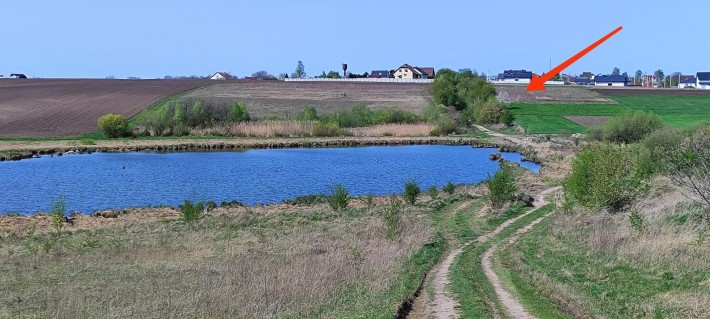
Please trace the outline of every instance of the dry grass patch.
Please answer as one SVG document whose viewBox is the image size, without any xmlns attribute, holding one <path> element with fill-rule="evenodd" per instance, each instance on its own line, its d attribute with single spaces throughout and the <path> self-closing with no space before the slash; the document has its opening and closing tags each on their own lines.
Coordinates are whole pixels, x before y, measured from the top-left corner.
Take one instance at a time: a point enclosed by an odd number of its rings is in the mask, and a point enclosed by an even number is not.
<svg viewBox="0 0 710 319">
<path fill-rule="evenodd" d="M 423 123 L 419 123 L 415 124 L 392 124 L 376 125 L 371 127 L 353 128 L 347 129 L 347 131 L 350 135 L 358 137 L 372 137 L 395 136 L 399 137 L 416 136 L 430 136 L 431 131 L 434 129 L 434 125 Z"/>
<path fill-rule="evenodd" d="M 28 234 L 21 239 L 14 236 L 0 239 L 0 317 L 103 318 L 141 317 L 146 318 L 189 317 L 219 318 L 250 317 L 340 317 L 352 315 L 344 312 L 367 313 L 382 317 L 392 316 L 400 300 L 388 294 L 388 290 L 399 284 L 403 262 L 431 238 L 432 232 L 421 212 L 407 210 L 397 241 L 386 238 L 381 217 L 365 210 L 352 210 L 339 214 L 312 208 L 259 214 L 240 208 L 228 210 L 219 209 L 195 223 L 187 224 L 175 219 L 150 220 L 142 223 L 118 225 L 95 230 L 82 230 L 57 236 Z"/>
</svg>

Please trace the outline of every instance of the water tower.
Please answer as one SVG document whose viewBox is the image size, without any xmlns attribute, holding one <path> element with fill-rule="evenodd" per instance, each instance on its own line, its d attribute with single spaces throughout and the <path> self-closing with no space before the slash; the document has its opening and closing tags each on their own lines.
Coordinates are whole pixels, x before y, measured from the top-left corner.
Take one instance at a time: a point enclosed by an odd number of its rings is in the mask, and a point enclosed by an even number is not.
<svg viewBox="0 0 710 319">
<path fill-rule="evenodd" d="M 344 73 L 343 77 L 346 78 L 347 76 L 347 68 L 348 66 L 345 62 L 344 64 L 343 62 L 342 67 Z"/>
</svg>

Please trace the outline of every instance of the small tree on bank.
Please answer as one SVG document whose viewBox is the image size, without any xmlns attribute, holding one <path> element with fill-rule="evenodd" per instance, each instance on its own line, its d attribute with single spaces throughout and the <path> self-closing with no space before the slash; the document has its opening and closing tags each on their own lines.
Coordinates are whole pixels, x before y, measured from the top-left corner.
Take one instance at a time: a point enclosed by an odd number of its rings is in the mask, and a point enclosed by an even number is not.
<svg viewBox="0 0 710 319">
<path fill-rule="evenodd" d="M 405 200 L 408 204 L 413 205 L 416 203 L 416 199 L 417 197 L 421 192 L 421 190 L 416 181 L 412 179 L 411 179 L 406 182 L 404 192 L 404 196 Z"/>
<path fill-rule="evenodd" d="M 250 116 L 248 112 L 244 103 L 240 102 L 235 102 L 232 106 L 228 117 L 229 121 L 234 122 L 239 122 L 248 121 L 250 120 Z"/>
<path fill-rule="evenodd" d="M 486 185 L 488 188 L 492 208 L 501 208 L 505 202 L 515 199 L 517 190 L 511 170 L 506 165 L 502 165 L 502 169 L 498 171 L 491 177 L 486 180 Z"/>
<path fill-rule="evenodd" d="M 106 114 L 108 115 L 101 116 L 98 120 L 98 126 L 101 131 L 108 137 L 115 138 L 127 136 L 129 133 L 128 124 L 128 120 L 124 115 L 120 114 Z"/>
</svg>

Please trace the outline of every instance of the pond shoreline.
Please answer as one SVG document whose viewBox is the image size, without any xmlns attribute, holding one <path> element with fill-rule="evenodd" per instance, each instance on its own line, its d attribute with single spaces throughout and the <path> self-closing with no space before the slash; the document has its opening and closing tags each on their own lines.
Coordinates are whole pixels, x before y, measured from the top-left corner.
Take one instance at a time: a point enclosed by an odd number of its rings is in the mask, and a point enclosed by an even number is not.
<svg viewBox="0 0 710 319">
<path fill-rule="evenodd" d="M 137 152 L 173 152 L 203 150 L 208 151 L 223 151 L 257 149 L 352 147 L 365 146 L 439 145 L 470 145 L 475 148 L 498 148 L 500 152 L 517 152 L 525 156 L 530 156 L 529 150 L 514 144 L 488 142 L 478 138 L 458 137 L 367 137 L 361 138 L 350 137 L 346 138 L 294 138 L 260 139 L 251 138 L 245 139 L 206 139 L 202 140 L 186 139 L 151 140 L 103 140 L 95 141 L 93 145 L 85 145 L 78 141 L 4 142 L 0 142 L 0 162 L 7 161 L 14 161 L 45 156 L 59 156 L 73 154 L 89 154 L 97 152 L 108 153 Z M 530 162 L 540 163 L 534 159 Z"/>
</svg>

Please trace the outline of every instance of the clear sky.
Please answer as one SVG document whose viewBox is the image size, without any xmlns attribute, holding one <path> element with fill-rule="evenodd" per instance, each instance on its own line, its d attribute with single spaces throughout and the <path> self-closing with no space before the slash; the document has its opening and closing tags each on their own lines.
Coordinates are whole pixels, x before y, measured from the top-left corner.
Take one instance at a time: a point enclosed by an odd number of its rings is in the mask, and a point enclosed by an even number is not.
<svg viewBox="0 0 710 319">
<path fill-rule="evenodd" d="M 224 70 L 241 77 L 262 69 L 274 74 L 294 71 L 298 60 L 302 60 L 308 75 L 319 75 L 321 71 L 340 70 L 342 63 L 348 63 L 350 71 L 359 73 L 379 69 L 393 69 L 404 63 L 420 66 L 476 69 L 480 72 L 500 73 L 503 69 L 526 69 L 541 73 L 560 63 L 619 26 L 625 27 L 622 31 L 565 71 L 574 74 L 583 72 L 608 73 L 616 66 L 632 75 L 638 68 L 648 73 L 660 68 L 667 74 L 678 71 L 686 74 L 710 70 L 710 37 L 708 26 L 710 0 L 663 1 L 570 1 L 501 1 L 439 1 L 369 0 L 347 1 L 319 0 L 314 1 L 136 0 L 109 1 L 95 0 L 3 0 L 0 9 L 0 74 L 24 73 L 31 77 L 129 77 L 153 78 L 168 75 L 205 75 Z"/>
</svg>

